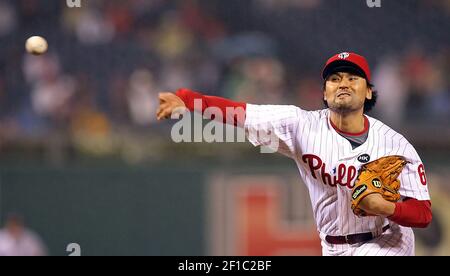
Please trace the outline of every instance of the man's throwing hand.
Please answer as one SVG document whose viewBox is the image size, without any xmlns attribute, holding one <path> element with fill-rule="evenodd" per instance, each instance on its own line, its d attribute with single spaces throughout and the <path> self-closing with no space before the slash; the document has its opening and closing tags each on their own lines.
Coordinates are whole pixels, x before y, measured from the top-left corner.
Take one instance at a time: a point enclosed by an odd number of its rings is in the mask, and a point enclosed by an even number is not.
<svg viewBox="0 0 450 276">
<path fill-rule="evenodd" d="M 181 114 L 185 112 L 186 111 L 186 107 L 183 101 L 178 96 L 173 93 L 169 92 L 161 92 L 163 93 L 159 93 L 159 100 L 160 104 L 157 110 L 157 119 L 160 120 L 172 118 L 179 118 Z M 171 116 L 174 115 L 176 116 Z"/>
</svg>

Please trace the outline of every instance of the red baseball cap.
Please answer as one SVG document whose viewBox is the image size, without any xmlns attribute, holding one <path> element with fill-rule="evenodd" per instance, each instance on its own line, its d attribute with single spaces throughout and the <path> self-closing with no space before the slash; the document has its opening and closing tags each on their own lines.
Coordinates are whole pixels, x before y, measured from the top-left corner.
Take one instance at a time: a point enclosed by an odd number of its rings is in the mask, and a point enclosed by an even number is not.
<svg viewBox="0 0 450 276">
<path fill-rule="evenodd" d="M 360 55 L 354 53 L 346 52 L 342 52 L 344 53 L 337 54 L 331 57 L 327 62 L 322 72 L 322 76 L 324 80 L 331 74 L 337 72 L 350 72 L 355 73 L 362 76 L 362 77 L 366 78 L 369 83 L 371 82 L 371 74 L 369 66 L 366 58 Z"/>
</svg>

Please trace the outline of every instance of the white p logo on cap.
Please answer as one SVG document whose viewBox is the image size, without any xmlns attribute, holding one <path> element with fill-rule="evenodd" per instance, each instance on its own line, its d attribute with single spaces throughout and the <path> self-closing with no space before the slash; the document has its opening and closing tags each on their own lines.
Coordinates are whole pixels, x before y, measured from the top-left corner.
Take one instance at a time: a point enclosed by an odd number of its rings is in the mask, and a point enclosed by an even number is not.
<svg viewBox="0 0 450 276">
<path fill-rule="evenodd" d="M 342 52 L 344 53 L 341 53 L 337 56 L 341 59 L 346 59 L 351 55 L 347 52 Z"/>
</svg>

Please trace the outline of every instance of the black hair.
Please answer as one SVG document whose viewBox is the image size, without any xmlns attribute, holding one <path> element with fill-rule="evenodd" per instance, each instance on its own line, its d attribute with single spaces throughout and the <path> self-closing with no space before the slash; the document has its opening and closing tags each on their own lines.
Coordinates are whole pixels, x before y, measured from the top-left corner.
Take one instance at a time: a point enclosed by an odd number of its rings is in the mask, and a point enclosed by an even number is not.
<svg viewBox="0 0 450 276">
<path fill-rule="evenodd" d="M 371 90 L 372 88 L 372 99 L 366 99 L 364 103 L 364 113 L 367 113 L 371 111 L 375 105 L 378 97 L 378 91 L 374 90 L 373 91 L 374 85 L 372 84 L 366 79 L 367 83 L 367 85 Z M 323 91 L 325 91 L 326 87 L 326 80 L 323 85 Z M 329 107 L 327 102 L 328 101 L 324 100 L 324 104 L 327 108 Z"/>
</svg>

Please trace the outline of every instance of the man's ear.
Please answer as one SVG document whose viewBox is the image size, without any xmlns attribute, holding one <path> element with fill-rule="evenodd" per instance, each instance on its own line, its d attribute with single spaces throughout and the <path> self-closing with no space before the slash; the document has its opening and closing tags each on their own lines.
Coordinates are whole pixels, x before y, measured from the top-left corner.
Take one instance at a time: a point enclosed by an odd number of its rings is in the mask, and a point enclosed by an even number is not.
<svg viewBox="0 0 450 276">
<path fill-rule="evenodd" d="M 372 88 L 368 88 L 367 90 L 366 97 L 368 100 L 371 100 L 373 96 L 373 92 Z"/>
</svg>

